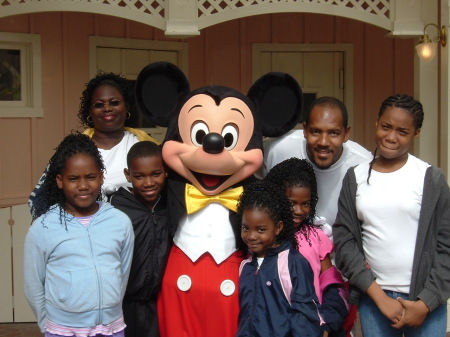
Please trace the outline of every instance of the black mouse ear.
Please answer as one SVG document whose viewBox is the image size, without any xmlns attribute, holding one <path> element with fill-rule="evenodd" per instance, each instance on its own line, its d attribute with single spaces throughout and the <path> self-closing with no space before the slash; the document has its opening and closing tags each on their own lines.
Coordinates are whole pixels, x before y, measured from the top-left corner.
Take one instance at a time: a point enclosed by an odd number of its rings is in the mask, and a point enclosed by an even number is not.
<svg viewBox="0 0 450 337">
<path fill-rule="evenodd" d="M 178 67 L 171 63 L 165 62 L 156 62 L 148 65 L 142 69 L 137 78 L 136 83 L 136 99 L 137 105 L 144 118 L 154 123 L 159 126 L 166 126 L 181 97 L 190 92 L 189 83 L 185 75 Z"/>
<path fill-rule="evenodd" d="M 289 74 L 280 72 L 271 72 L 261 77 L 253 84 L 248 93 L 248 97 L 254 102 L 260 122 L 262 126 L 263 135 L 269 137 L 279 137 L 293 129 L 300 120 L 303 104 L 303 97 L 301 88 L 297 81 Z"/>
</svg>

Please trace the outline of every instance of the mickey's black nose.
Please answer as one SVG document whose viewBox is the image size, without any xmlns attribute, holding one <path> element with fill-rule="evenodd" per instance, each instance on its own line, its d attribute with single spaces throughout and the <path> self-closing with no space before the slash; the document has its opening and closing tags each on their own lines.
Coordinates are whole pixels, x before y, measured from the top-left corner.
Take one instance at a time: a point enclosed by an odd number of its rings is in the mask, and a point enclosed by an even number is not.
<svg viewBox="0 0 450 337">
<path fill-rule="evenodd" d="M 215 154 L 221 153 L 224 149 L 225 142 L 223 136 L 217 133 L 209 133 L 204 137 L 202 145 L 203 145 L 203 148 L 206 153 Z"/>
</svg>

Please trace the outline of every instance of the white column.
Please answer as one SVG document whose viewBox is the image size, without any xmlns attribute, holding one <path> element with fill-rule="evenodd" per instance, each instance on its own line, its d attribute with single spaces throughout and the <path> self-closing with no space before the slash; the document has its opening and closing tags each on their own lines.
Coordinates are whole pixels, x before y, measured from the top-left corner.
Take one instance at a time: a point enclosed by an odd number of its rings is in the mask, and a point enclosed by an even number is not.
<svg viewBox="0 0 450 337">
<path fill-rule="evenodd" d="M 416 36 L 420 34 L 423 30 L 423 25 L 421 12 L 422 10 L 422 3 L 429 0 L 397 0 L 391 2 L 392 10 L 391 8 L 392 14 L 391 15 L 392 25 L 391 34 L 395 36 L 403 35 L 404 36 Z"/>
<path fill-rule="evenodd" d="M 449 135 L 450 131 L 449 119 L 450 105 L 449 101 L 450 77 L 449 69 L 450 57 L 448 42 L 447 39 L 447 46 L 441 49 L 441 55 L 440 74 L 441 78 L 440 95 L 440 152 L 440 165 L 447 178 L 447 182 L 450 175 L 450 139 Z M 441 0 L 441 26 L 446 25 L 448 29 L 450 23 L 450 1 L 446 0 Z M 448 314 L 447 321 L 447 332 L 450 331 L 450 299 L 447 303 Z"/>
<path fill-rule="evenodd" d="M 450 72 L 449 67 L 450 59 L 450 55 L 448 43 L 448 36 L 447 38 L 447 46 L 443 48 L 440 48 L 441 52 L 441 59 L 440 70 L 441 82 L 440 93 L 441 97 L 440 102 L 440 144 L 440 165 L 447 177 L 447 181 L 450 176 L 450 139 L 449 135 L 450 131 L 450 122 L 449 118 L 450 110 L 449 96 L 450 84 Z M 441 26 L 446 25 L 448 30 L 450 23 L 450 1 L 441 0 Z"/>
<path fill-rule="evenodd" d="M 438 59 L 437 57 L 430 62 L 424 62 L 419 59 L 415 50 L 412 50 L 415 55 L 414 97 L 420 101 L 423 105 L 425 115 L 420 137 L 417 138 L 414 145 L 414 154 L 422 159 L 434 165 L 439 166 L 439 122 L 438 118 L 439 114 L 439 96 Z M 422 15 L 422 21 L 425 25 L 429 23 L 438 23 L 438 6 L 437 1 L 429 1 L 423 0 L 421 13 Z M 432 26 L 429 32 L 431 37 L 438 33 Z"/>
<path fill-rule="evenodd" d="M 438 62 L 437 58 L 428 63 L 420 60 L 416 54 L 415 59 L 415 74 L 414 97 L 422 103 L 424 111 L 424 122 L 422 127 L 420 136 L 416 140 L 414 144 L 414 155 L 436 166 L 440 166 L 439 159 L 439 123 L 438 119 L 439 109 L 439 101 L 438 94 L 439 90 L 438 79 Z"/>
<path fill-rule="evenodd" d="M 197 0 L 166 0 L 165 12 L 166 24 L 165 34 L 172 37 L 185 38 L 199 35 L 201 33 L 198 29 Z"/>
</svg>

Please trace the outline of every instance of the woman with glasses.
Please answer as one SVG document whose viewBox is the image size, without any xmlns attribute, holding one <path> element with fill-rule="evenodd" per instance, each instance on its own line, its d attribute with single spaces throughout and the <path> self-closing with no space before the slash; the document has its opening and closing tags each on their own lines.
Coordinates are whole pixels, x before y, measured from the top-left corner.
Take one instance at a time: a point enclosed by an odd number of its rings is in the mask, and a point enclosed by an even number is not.
<svg viewBox="0 0 450 337">
<path fill-rule="evenodd" d="M 100 73 L 87 83 L 82 94 L 78 116 L 82 125 L 88 128 L 83 132 L 91 137 L 101 153 L 106 169 L 104 176 L 103 192 L 106 198 L 122 186 L 131 186 L 127 181 L 123 172 L 126 166 L 126 157 L 129 149 L 135 143 L 145 140 L 159 143 L 144 132 L 130 127 L 136 124 L 137 112 L 135 105 L 134 90 L 127 80 L 121 76 L 113 73 Z M 45 177 L 45 171 L 29 198 L 29 207 L 38 198 L 40 186 Z"/>
<path fill-rule="evenodd" d="M 125 78 L 112 73 L 100 73 L 86 84 L 86 87 L 82 94 L 80 108 L 78 116 L 82 124 L 88 128 L 84 133 L 91 137 L 99 149 L 104 161 L 106 168 L 104 187 L 104 191 L 108 197 L 121 186 L 131 186 L 126 180 L 123 171 L 126 166 L 126 158 L 129 148 L 138 141 L 146 140 L 158 143 L 157 141 L 149 136 L 145 132 L 129 127 L 136 124 L 137 115 L 135 103 L 134 91 Z"/>
</svg>

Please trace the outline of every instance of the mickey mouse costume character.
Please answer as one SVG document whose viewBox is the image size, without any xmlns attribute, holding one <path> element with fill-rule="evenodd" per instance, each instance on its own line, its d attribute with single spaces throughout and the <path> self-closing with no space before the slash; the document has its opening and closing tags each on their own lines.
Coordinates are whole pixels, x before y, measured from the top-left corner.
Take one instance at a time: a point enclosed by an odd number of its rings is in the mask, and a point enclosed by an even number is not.
<svg viewBox="0 0 450 337">
<path fill-rule="evenodd" d="M 179 68 L 170 63 L 158 62 L 149 65 L 142 70 L 137 79 L 136 94 L 138 106 L 145 117 L 160 126 L 168 126 L 162 150 L 164 161 L 171 170 L 167 184 L 169 223 L 173 226 L 174 244 L 171 250 L 158 303 L 158 311 L 161 336 L 176 337 L 232 337 L 236 334 L 239 309 L 238 288 L 239 266 L 244 256 L 237 249 L 242 247 L 240 233 L 235 233 L 230 221 L 236 221 L 236 203 L 244 185 L 261 166 L 263 159 L 262 144 L 263 136 L 279 136 L 290 130 L 297 124 L 302 106 L 302 95 L 300 87 L 294 78 L 284 73 L 269 73 L 257 80 L 250 89 L 247 96 L 231 88 L 213 85 L 190 91 L 188 80 Z"/>
</svg>

